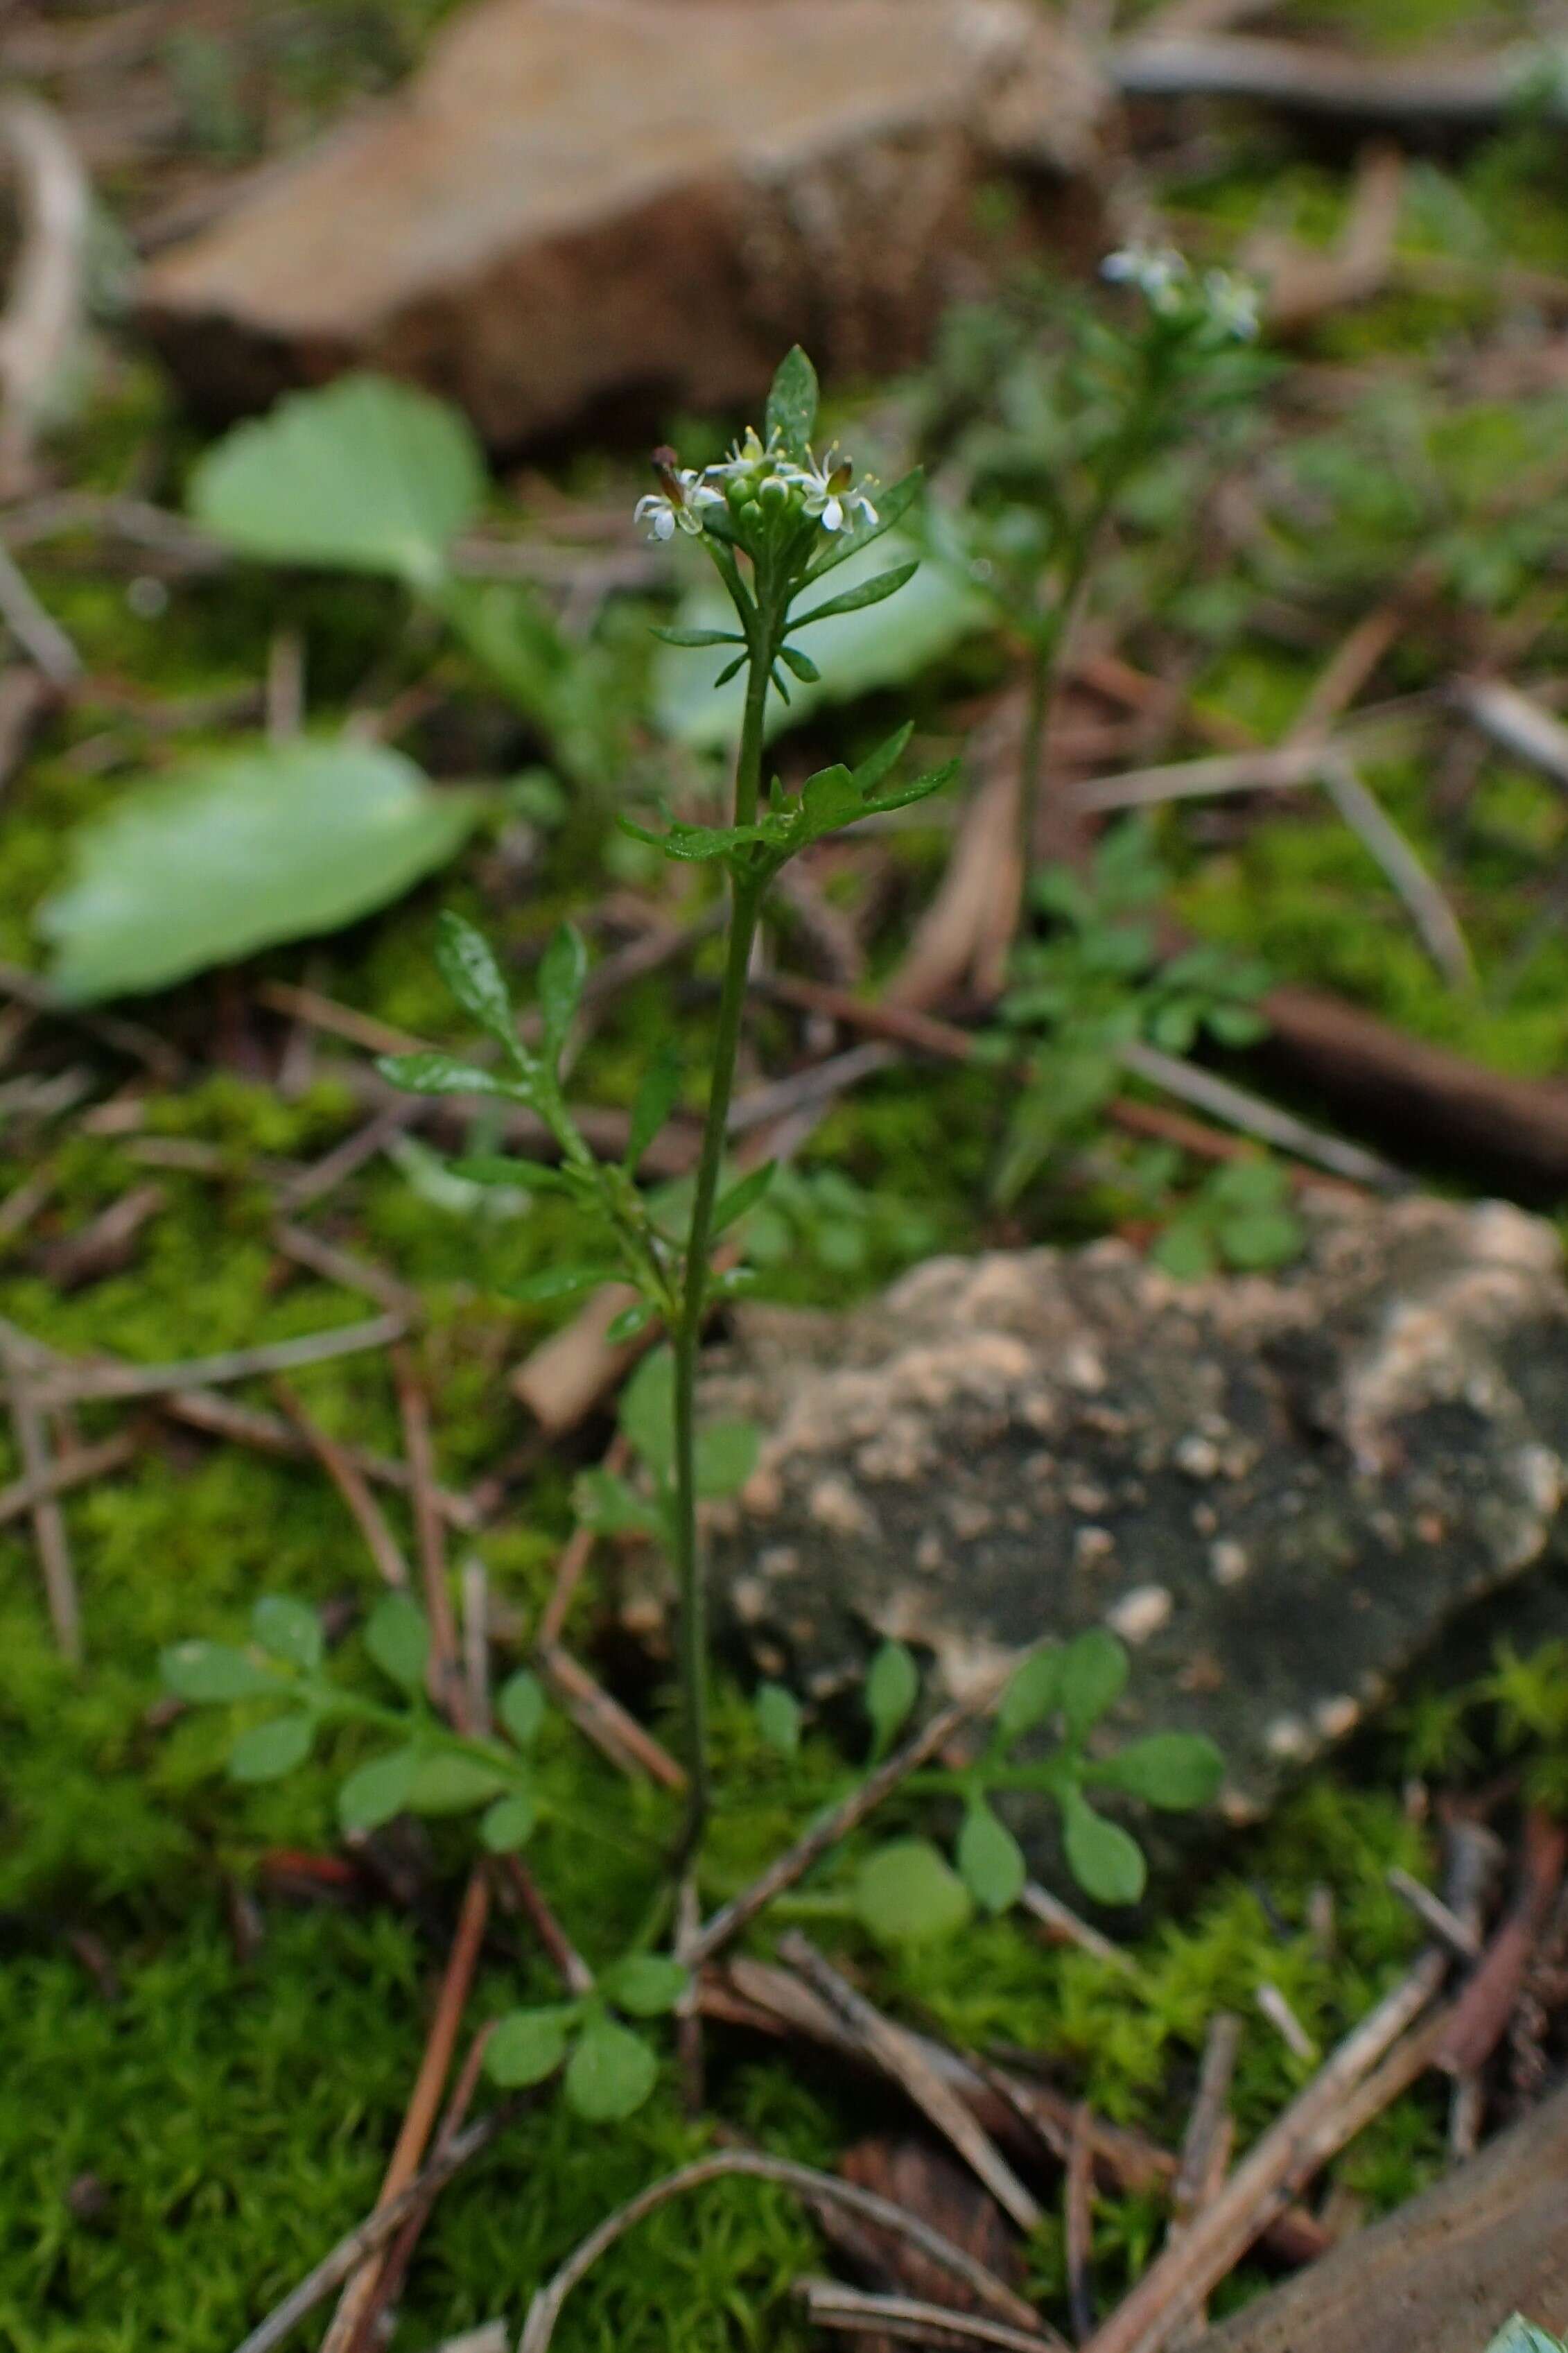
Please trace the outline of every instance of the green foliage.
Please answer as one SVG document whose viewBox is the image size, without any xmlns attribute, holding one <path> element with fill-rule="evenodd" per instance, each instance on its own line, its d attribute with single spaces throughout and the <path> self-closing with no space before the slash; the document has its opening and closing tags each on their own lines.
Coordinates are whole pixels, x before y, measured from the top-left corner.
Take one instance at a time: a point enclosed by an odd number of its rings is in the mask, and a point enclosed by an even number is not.
<svg viewBox="0 0 1568 2353">
<path fill-rule="evenodd" d="M 1485 2353 L 1563 2353 L 1563 2341 L 1516 2314 L 1503 2327 L 1489 2342 Z"/>
<path fill-rule="evenodd" d="M 1027 1043 L 1027 1078 L 1010 1112 L 1008 1129 L 994 1181 L 999 1198 L 1014 1201 L 1051 1156 L 1089 1132 L 1101 1108 L 1121 1083 L 1123 1050 L 1140 1042 L 1184 1054 L 1205 1034 L 1226 1047 L 1251 1043 L 1265 1030 L 1255 1003 L 1268 979 L 1265 968 L 1205 945 L 1164 955 L 1151 912 L 1168 894 L 1170 879 L 1156 856 L 1147 825 L 1131 819 L 1108 832 L 1097 846 L 1089 877 L 1050 867 L 1035 878 L 1029 895 L 1047 932 L 1024 937 L 1016 952 L 1013 983 L 999 1009 L 1006 1044 Z"/>
<path fill-rule="evenodd" d="M 1300 1256 L 1305 1245 L 1305 1229 L 1290 1206 L 1289 1177 L 1283 1169 L 1272 1161 L 1248 1155 L 1226 1163 L 1208 1175 L 1184 1199 L 1152 1247 L 1151 1256 L 1169 1272 L 1184 1278 L 1211 1274 L 1219 1263 L 1241 1271 L 1262 1271 L 1288 1264 Z"/>
<path fill-rule="evenodd" d="M 984 1912 L 1007 1911 L 1022 1893 L 1027 1873 L 1022 1848 L 995 1809 L 997 1798 L 1044 1797 L 1060 1814 L 1064 1854 L 1078 1883 L 1095 1902 L 1129 1905 L 1142 1895 L 1146 1874 L 1142 1853 L 1129 1831 L 1094 1809 L 1085 1790 L 1100 1788 L 1172 1811 L 1202 1809 L 1216 1797 L 1224 1767 L 1218 1751 L 1207 1738 L 1184 1734 L 1156 1735 L 1109 1754 L 1089 1741 L 1127 1688 L 1130 1663 L 1124 1646 L 1105 1629 L 1089 1629 L 1064 1646 L 1043 1646 L 1022 1662 L 999 1700 L 987 1747 L 967 1766 L 919 1772 L 907 1786 L 925 1795 L 956 1797 L 963 1807 L 955 1851 L 959 1882 Z M 872 1760 L 885 1753 L 919 1696 L 913 1659 L 900 1645 L 888 1644 L 879 1652 L 868 1675 L 864 1700 L 873 1725 Z M 948 1922 L 951 1904 L 944 1883 L 928 1873 L 932 1934 Z M 1060 1740 L 1047 1754 L 1037 1757 L 1031 1737 L 1055 1719 L 1060 1722 Z M 904 1918 L 919 1918 L 922 1881 L 906 1890 L 899 1881 Z"/>
<path fill-rule="evenodd" d="M 395 750 L 345 739 L 264 745 L 195 762 L 177 778 L 134 788 L 73 835 L 71 879 L 37 910 L 37 925 L 54 949 L 51 983 L 74 1001 L 91 1001 L 156 988 L 277 942 L 328 932 L 384 905 L 453 857 L 472 830 L 485 804 L 474 790 L 434 787 Z"/>
</svg>

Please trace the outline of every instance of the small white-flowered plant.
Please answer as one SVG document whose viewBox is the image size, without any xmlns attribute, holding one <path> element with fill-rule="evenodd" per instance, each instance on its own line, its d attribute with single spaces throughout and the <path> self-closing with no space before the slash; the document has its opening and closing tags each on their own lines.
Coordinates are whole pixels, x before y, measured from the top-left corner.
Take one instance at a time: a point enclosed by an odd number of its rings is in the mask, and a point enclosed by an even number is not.
<svg viewBox="0 0 1568 2353">
<path fill-rule="evenodd" d="M 1256 339 L 1260 326 L 1260 291 L 1255 283 L 1225 269 L 1210 269 L 1204 278 L 1204 294 L 1212 325 L 1233 340 L 1244 342 Z"/>
<path fill-rule="evenodd" d="M 1173 248 L 1136 242 L 1111 253 L 1101 265 L 1101 275 L 1110 283 L 1131 285 L 1142 294 L 1152 309 L 1163 315 L 1172 315 L 1191 290 L 1192 272 L 1184 258 Z"/>
<path fill-rule="evenodd" d="M 1133 243 L 1110 255 L 1101 266 L 1101 274 L 1109 282 L 1131 286 L 1142 295 L 1152 313 L 1176 329 L 1242 343 L 1255 339 L 1259 328 L 1259 291 L 1252 281 L 1223 269 L 1211 269 L 1199 276 L 1182 254 L 1169 247 Z"/>
</svg>

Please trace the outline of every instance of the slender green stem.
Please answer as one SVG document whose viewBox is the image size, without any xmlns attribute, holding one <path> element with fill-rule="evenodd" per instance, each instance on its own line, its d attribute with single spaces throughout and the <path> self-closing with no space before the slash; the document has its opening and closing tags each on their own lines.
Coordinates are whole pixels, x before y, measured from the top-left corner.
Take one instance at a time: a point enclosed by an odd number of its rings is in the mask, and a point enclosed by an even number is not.
<svg viewBox="0 0 1568 2353">
<path fill-rule="evenodd" d="M 696 1459 L 696 1378 L 710 1271 L 709 1258 L 752 950 L 762 896 L 760 887 L 735 875 L 731 880 L 727 949 L 706 1115 L 688 1237 L 680 1314 L 672 1335 L 675 1375 L 674 1551 L 679 1608 L 678 1654 L 682 1694 L 689 1799 L 678 1860 L 684 1867 L 700 1841 L 711 1801 L 707 1746 L 708 1675 L 707 1600 L 697 1520 Z M 734 822 L 741 826 L 755 821 L 760 792 L 763 715 L 776 633 L 764 624 L 753 640 L 734 793 Z"/>
</svg>

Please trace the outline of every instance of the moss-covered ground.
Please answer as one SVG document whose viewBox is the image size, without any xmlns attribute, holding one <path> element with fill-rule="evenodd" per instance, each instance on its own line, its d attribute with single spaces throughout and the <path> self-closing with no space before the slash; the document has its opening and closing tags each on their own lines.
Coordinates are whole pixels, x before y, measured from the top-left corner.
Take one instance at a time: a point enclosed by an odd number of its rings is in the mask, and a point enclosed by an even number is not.
<svg viewBox="0 0 1568 2353">
<path fill-rule="evenodd" d="M 88 1664 L 73 1675 L 53 1651 L 26 1523 L 0 1526 L 0 2341 L 6 2353 L 220 2353 L 370 2205 L 418 2060 L 463 1850 L 444 1831 L 420 1858 L 427 1905 L 283 1894 L 268 1858 L 336 1850 L 327 1773 L 244 1793 L 222 1778 L 223 1726 L 159 1707 L 158 1649 L 187 1633 L 235 1637 L 263 1590 L 362 1609 L 374 1576 L 345 1511 L 318 1471 L 148 1422 L 135 1462 L 65 1504 L 82 1591 Z M 1480 364 L 1501 332 L 1546 332 L 1502 265 L 1568 276 L 1568 195 L 1561 145 L 1525 118 L 1467 154 L 1411 166 L 1391 290 L 1316 330 L 1300 356 L 1333 398 L 1283 380 L 1244 469 L 1267 520 L 1242 542 L 1220 542 L 1124 649 L 1188 676 L 1194 708 L 1276 739 L 1354 621 L 1423 565 L 1420 595 L 1379 672 L 1378 693 L 1416 698 L 1489 654 L 1546 677 L 1568 656 L 1563 396 L 1487 391 Z M 593 911 L 609 881 L 654 887 L 589 795 L 521 851 L 523 819 L 504 803 L 458 869 L 383 916 L 138 1008 L 193 1060 L 186 1082 L 139 1082 L 140 1122 L 0 1125 L 0 1196 L 47 1169 L 47 1202 L 0 1250 L 0 1314 L 55 1345 L 159 1362 L 319 1329 L 364 1314 L 364 1299 L 281 1263 L 270 1240 L 276 1166 L 318 1158 L 362 1118 L 329 1049 L 289 1102 L 266 1077 L 282 1032 L 254 984 L 284 978 L 436 1039 L 452 1030 L 428 955 L 439 904 L 475 913 L 523 969 L 563 910 Z M 1274 1825 L 1141 1925 L 1134 1983 L 1003 1921 L 899 1958 L 856 1950 L 886 2001 L 970 2044 L 1025 2044 L 1110 2116 L 1178 2136 L 1207 2018 L 1275 1983 L 1321 2043 L 1362 2011 L 1414 1942 L 1384 1873 L 1433 1862 L 1398 1794 L 1404 1760 L 1393 1746 L 1354 1775 L 1318 1775 Z M 1445 990 L 1369 857 L 1324 806 L 1165 820 L 1160 833 L 1190 923 L 1505 1070 L 1546 1076 L 1568 1057 L 1568 936 L 1541 913 L 1568 846 L 1568 801 L 1495 752 L 1451 754 L 1452 726 L 1417 706 L 1365 774 L 1452 896 L 1481 968 L 1474 991 Z M 437 772 L 514 776 L 552 755 L 454 653 L 430 652 L 390 588 L 243 572 L 173 578 L 164 606 L 132 587 L 142 565 L 87 531 L 28 552 L 28 575 L 110 691 L 50 722 L 0 815 L 0 955 L 35 964 L 31 911 L 63 871 L 69 828 L 226 728 L 168 726 L 178 706 L 255 686 L 280 624 L 302 638 L 313 721 L 433 674 L 441 703 L 405 740 Z M 417 1290 L 443 1479 L 466 1487 L 516 1445 L 523 1426 L 503 1375 L 560 1311 L 509 1306 L 498 1288 L 571 1248 L 569 1212 L 480 1218 L 381 1159 L 314 1213 L 318 1225 Z M 414 2349 L 502 2312 L 518 2323 L 531 2287 L 609 2205 L 700 2145 L 668 2081 L 635 2121 L 606 2134 L 542 2100 L 441 2200 L 416 2263 L 396 2343 Z M 820 1234 L 769 1279 L 781 1295 L 834 1302 L 935 1247 L 969 1248 L 998 1229 L 985 1199 L 994 1111 L 984 1078 L 921 1067 L 878 1077 L 824 1121 L 805 1157 L 861 1188 L 858 1241 Z M 812 2230 L 781 2195 L 740 2182 L 658 2216 L 567 2307 L 563 2353 L 798 2342 L 788 2284 L 813 2262 Z M 1226 252 L 1258 221 L 1323 243 L 1344 216 L 1345 164 L 1301 156 L 1286 132 L 1234 125 L 1222 156 L 1164 191 L 1182 229 Z M 176 501 L 198 437 L 150 363 L 114 342 L 55 459 L 72 486 Z M 896 2109 L 808 2062 L 717 2038 L 714 2107 L 774 2149 L 820 2161 Z M 720 1724 L 732 1805 L 715 1839 L 715 1879 L 733 1883 L 805 1819 L 837 1770 L 825 1733 L 787 1765 L 759 1746 L 738 1693 Z M 397 71 L 440 12 L 419 5 L 291 12 L 306 30 L 266 53 L 308 121 L 343 90 Z M 578 1451 L 536 1466 L 473 1544 L 521 1640 L 543 1599 L 592 1430 Z M 712 968 L 706 951 L 616 1000 L 576 1075 L 582 1100 L 624 1104 L 655 1041 L 702 1034 Z M 538 1862 L 589 1957 L 614 1949 L 647 1893 L 622 1846 L 555 1835 Z M 1442 2098 L 1420 2090 L 1355 2145 L 1337 2178 L 1377 2205 L 1408 2195 L 1441 2159 Z M 125 1270 L 62 1295 L 29 1259 L 151 1177 L 165 1196 Z M 1105 1147 L 1030 1188 L 1007 1232 L 1050 1240 L 1102 1230 L 1131 1198 Z M 329 1431 L 395 1450 L 397 1413 L 385 1361 L 365 1356 L 300 1373 L 297 1393 Z M 255 144 L 255 84 L 198 47 L 178 58 L 196 142 L 231 161 Z M 1150 2252 L 1162 2220 L 1146 2201 L 1105 2200 L 1095 2219 L 1096 2280 L 1109 2300 Z M 1247 2033 L 1237 2105 L 1244 2130 L 1262 2125 L 1306 2071 L 1261 2024 Z M 1406 39 L 1475 26 L 1443 0 L 1315 8 L 1312 19 Z M 474 1994 L 476 2020 L 549 1989 L 537 1954 L 503 1924 Z M 900 842 L 875 958 L 888 960 L 941 860 L 939 832 Z M 996 656 L 972 649 L 918 688 L 922 723 L 940 733 L 954 696 L 996 675 Z M 652 1803 L 583 1753 L 588 1810 L 630 1834 Z M 600 626 L 635 713 L 644 612 L 623 601 Z M 1059 2233 L 1047 2222 L 1029 2256 L 1048 2297 L 1062 2289 Z M 615 460 L 574 460 L 574 485 L 619 498 Z M 259 1904 L 260 1944 L 235 1936 L 233 1889 Z M 69 1049 L 98 1073 L 132 1074 L 85 1033 Z M 1331 1946 L 1307 1925 L 1317 1888 L 1334 1896 Z M 598 1624 L 590 1589 L 571 1630 L 589 1647 Z M 85 1439 L 121 1418 L 83 1409 Z"/>
</svg>

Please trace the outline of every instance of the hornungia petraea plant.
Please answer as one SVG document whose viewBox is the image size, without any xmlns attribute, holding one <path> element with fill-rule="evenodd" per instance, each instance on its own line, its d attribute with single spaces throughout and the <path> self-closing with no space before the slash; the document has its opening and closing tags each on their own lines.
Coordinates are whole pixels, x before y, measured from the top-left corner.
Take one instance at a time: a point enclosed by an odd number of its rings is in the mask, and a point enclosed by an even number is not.
<svg viewBox="0 0 1568 2353">
<path fill-rule="evenodd" d="M 382 1071 L 407 1090 L 527 1106 L 554 1139 L 555 1161 L 471 1155 L 455 1165 L 468 1180 L 569 1195 L 597 1240 L 595 1255 L 536 1277 L 521 1295 L 565 1298 L 620 1280 L 637 1293 L 612 1335 L 656 1342 L 621 1395 L 627 1474 L 590 1473 L 579 1492 L 590 1524 L 648 1537 L 668 1553 L 676 1578 L 687 1799 L 679 1837 L 646 1841 L 648 1905 L 641 1935 L 560 2004 L 511 2013 L 493 2034 L 489 2070 L 509 2085 L 561 2073 L 565 2099 L 581 2116 L 609 2122 L 641 2105 L 658 2075 L 657 2053 L 631 2023 L 677 2008 L 689 1984 L 683 1962 L 651 1949 L 673 1916 L 677 1884 L 704 1888 L 703 1833 L 712 1801 L 708 1694 L 710 1660 L 698 1506 L 748 1475 L 757 1435 L 744 1425 L 699 1423 L 695 1370 L 708 1316 L 743 1280 L 743 1268 L 716 1265 L 716 1248 L 764 1198 L 772 1169 L 732 1174 L 724 1145 L 752 943 L 768 888 L 789 858 L 869 813 L 900 808 L 941 788 L 956 765 L 896 782 L 911 728 L 903 727 L 858 767 L 824 768 L 794 793 L 762 783 L 767 697 L 814 669 L 795 633 L 897 594 L 915 567 L 903 562 L 839 595 L 818 585 L 906 513 L 921 490 L 918 475 L 880 491 L 835 455 L 815 456 L 816 376 L 798 349 L 777 372 L 762 433 L 749 432 L 726 462 L 697 471 L 659 452 L 658 487 L 637 510 L 656 537 L 689 536 L 710 559 L 734 607 L 734 631 L 667 631 L 676 643 L 732 646 L 747 688 L 727 824 L 629 828 L 672 860 L 719 867 L 727 899 L 722 986 L 708 1066 L 700 1156 L 689 1188 L 647 1190 L 638 1167 L 675 1105 L 679 1072 L 661 1058 L 644 1075 L 619 1164 L 595 1157 L 567 1105 L 562 1068 L 588 976 L 586 948 L 571 926 L 558 931 L 539 965 L 533 1012 L 521 1021 L 496 955 L 474 925 L 444 916 L 437 956 L 453 997 L 487 1041 L 479 1060 L 431 1050 L 386 1059 Z M 989 1744 L 966 1758 L 926 1749 L 930 1725 L 896 1748 L 921 1695 L 917 1662 L 895 1643 L 872 1661 L 863 1694 L 872 1736 L 862 1768 L 846 1772 L 839 1820 L 847 1832 L 895 1788 L 958 1818 L 954 1868 L 927 1838 L 906 1833 L 857 1859 L 850 1877 L 825 1890 L 816 1866 L 839 1867 L 816 1826 L 754 1885 L 771 1896 L 813 1873 L 810 1895 L 887 1942 L 952 1930 L 974 1911 L 1004 1912 L 1025 1887 L 1025 1854 L 997 1808 L 1042 1798 L 1058 1811 L 1068 1869 L 1097 1900 L 1127 1904 L 1142 1892 L 1144 1862 L 1131 1836 L 1090 1801 L 1097 1788 L 1165 1808 L 1201 1805 L 1215 1792 L 1220 1760 L 1205 1740 L 1160 1735 L 1109 1757 L 1094 1735 L 1126 1684 L 1127 1653 L 1107 1631 L 1031 1652 L 1002 1692 Z M 423 1612 L 395 1594 L 370 1615 L 363 1644 L 381 1684 L 371 1697 L 354 1664 L 328 1661 L 316 1616 L 295 1601 L 259 1602 L 248 1648 L 186 1641 L 165 1655 L 166 1680 L 185 1701 L 258 1704 L 266 1711 L 238 1735 L 230 1767 L 240 1780 L 268 1780 L 306 1761 L 325 1727 L 341 1722 L 387 1742 L 342 1780 L 338 1809 L 345 1831 L 366 1833 L 403 1811 L 476 1815 L 482 1846 L 516 1856 L 551 1817 L 586 1839 L 613 1833 L 582 1816 L 574 1793 L 571 1737 L 549 1718 L 542 1684 L 524 1669 L 501 1687 L 493 1733 L 452 1719 Z M 766 1686 L 757 1713 L 763 1741 L 785 1750 L 799 1737 L 799 1712 L 788 1693 Z M 680 1955 L 710 1949 L 765 1900 L 727 1903 Z"/>
<path fill-rule="evenodd" d="M 1249 349 L 1259 323 L 1257 290 L 1248 281 L 1222 269 L 1198 270 L 1169 247 L 1135 242 L 1108 258 L 1101 275 L 1133 297 L 1128 315 L 1119 321 L 1085 303 L 1072 306 L 1064 350 L 1044 367 L 1037 351 L 994 355 L 991 416 L 963 437 L 954 456 L 968 479 L 968 496 L 957 527 L 970 578 L 1025 647 L 1026 701 L 1018 754 L 1018 821 L 1026 917 L 1050 712 L 1064 653 L 1088 598 L 1116 511 L 1158 463 L 1193 443 L 1214 420 L 1243 406 L 1260 388 L 1266 364 Z"/>
</svg>

